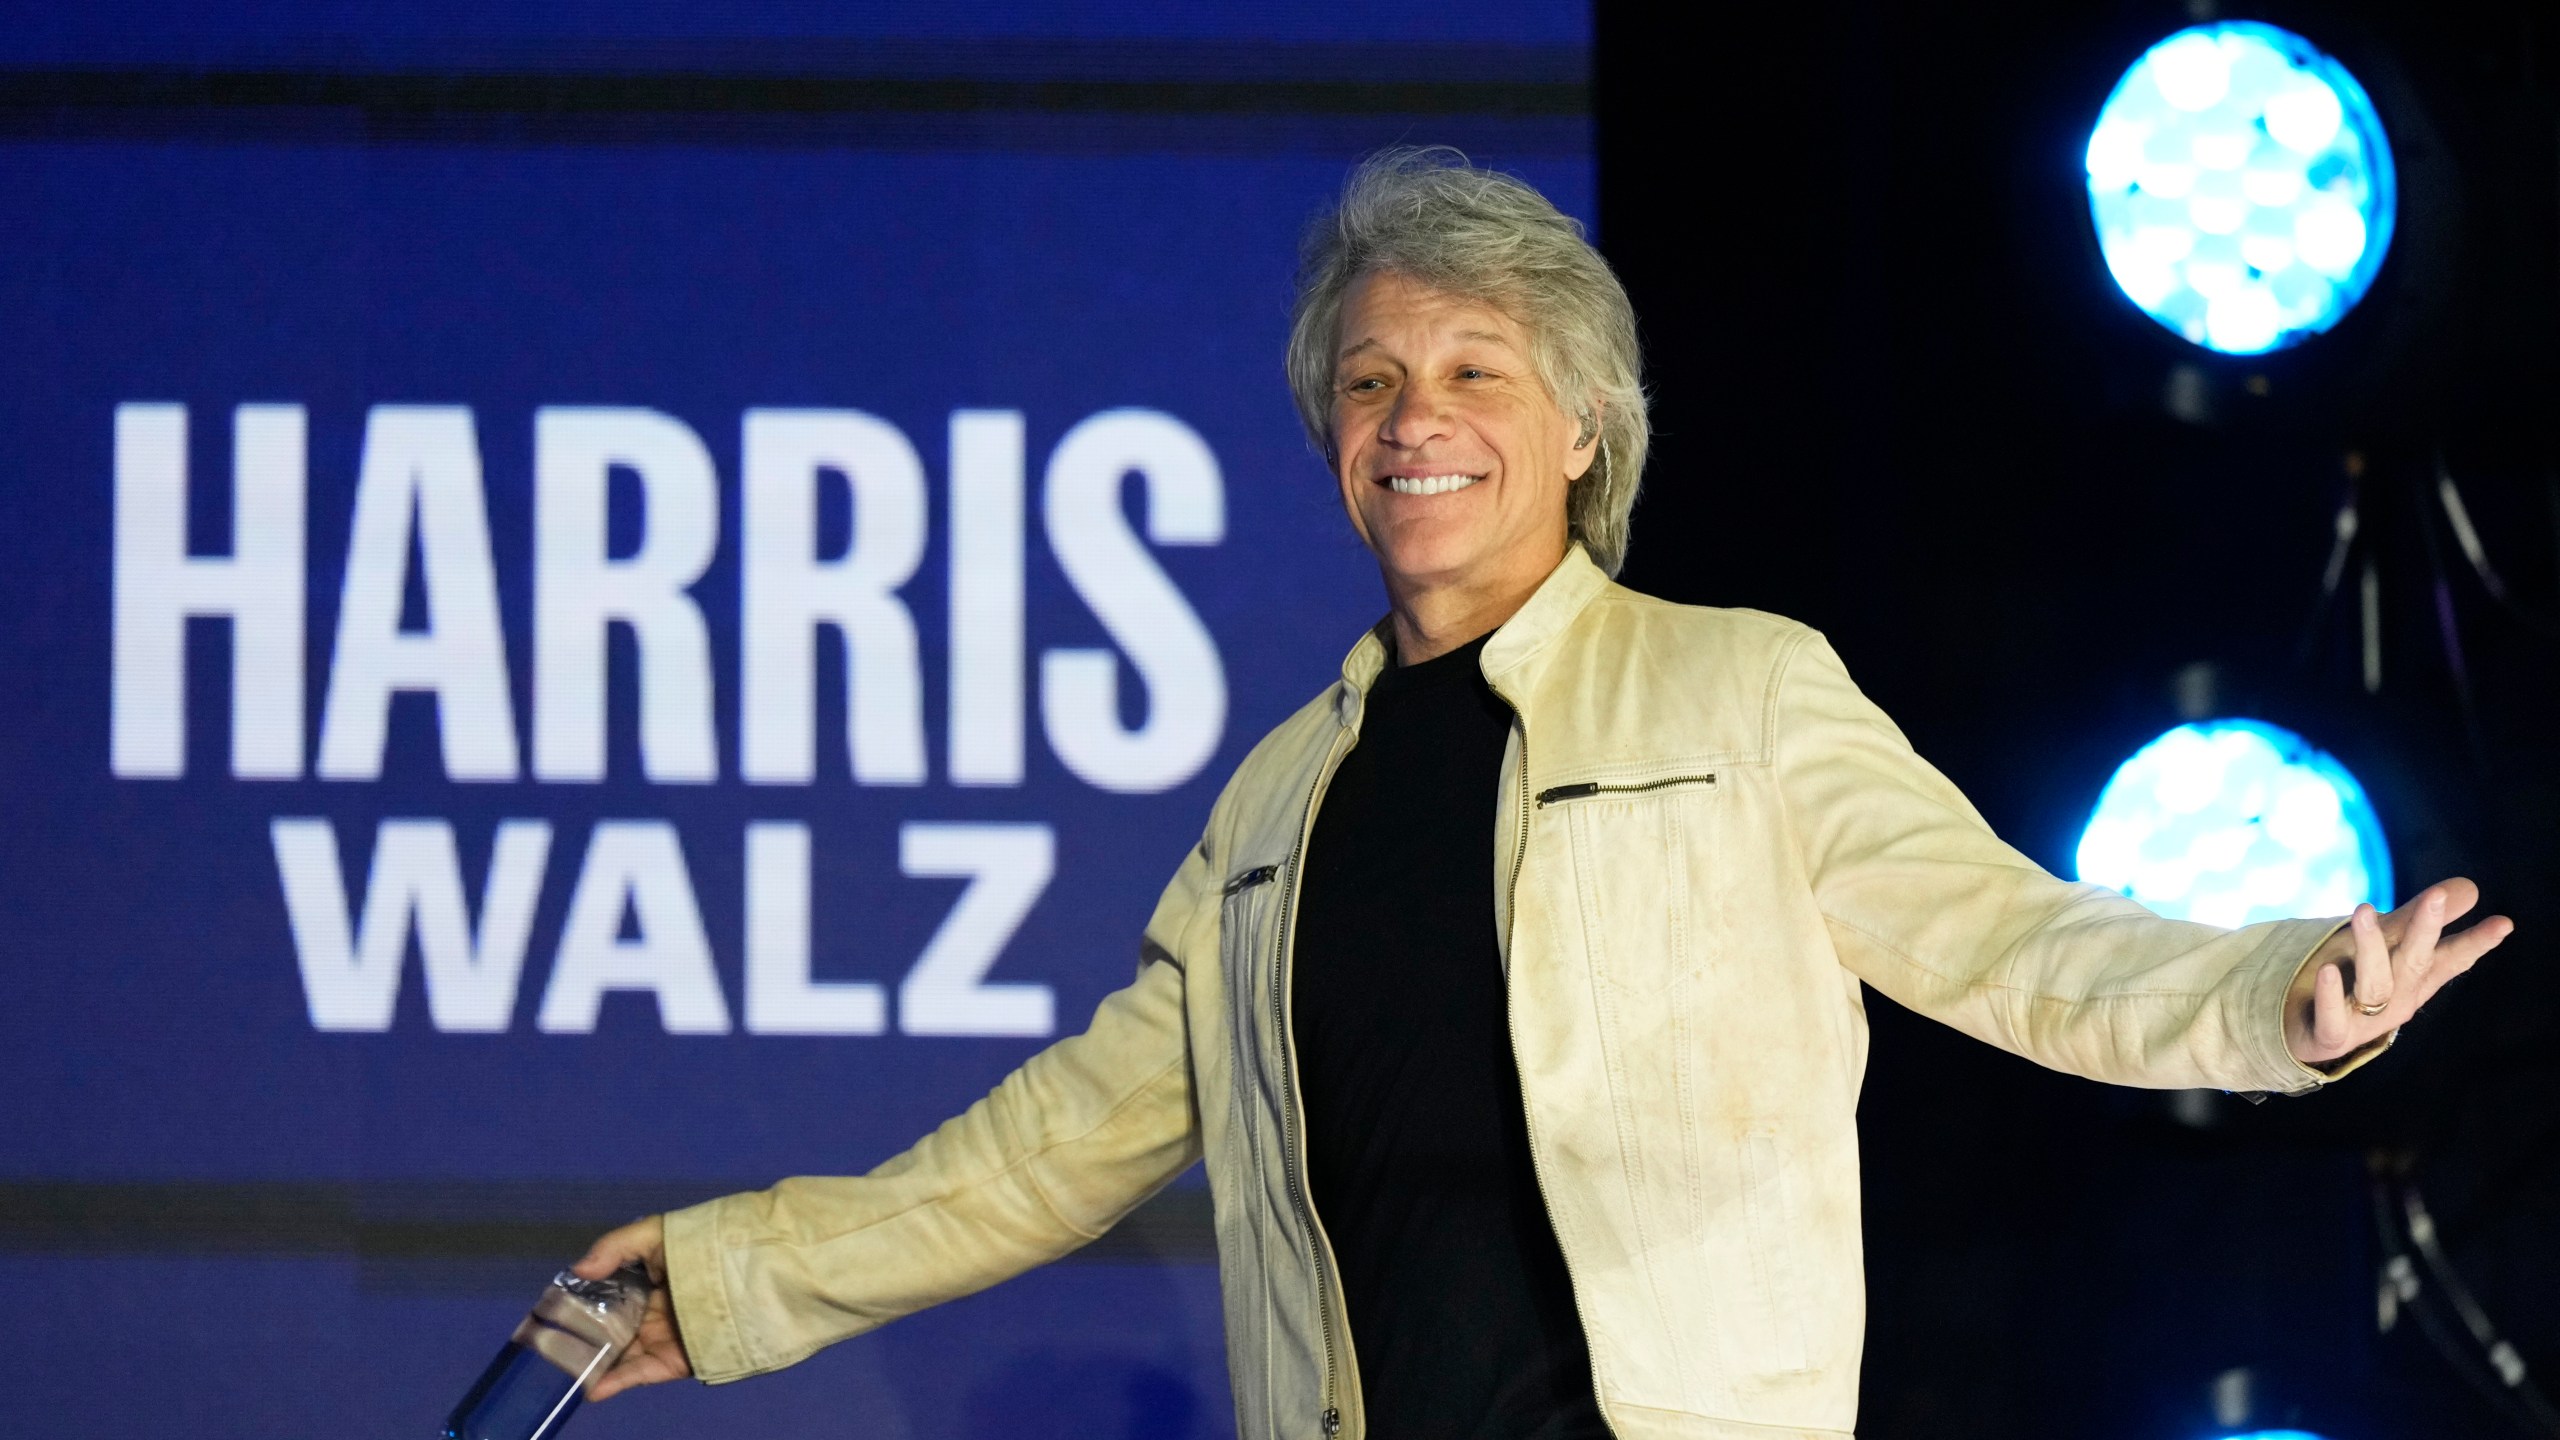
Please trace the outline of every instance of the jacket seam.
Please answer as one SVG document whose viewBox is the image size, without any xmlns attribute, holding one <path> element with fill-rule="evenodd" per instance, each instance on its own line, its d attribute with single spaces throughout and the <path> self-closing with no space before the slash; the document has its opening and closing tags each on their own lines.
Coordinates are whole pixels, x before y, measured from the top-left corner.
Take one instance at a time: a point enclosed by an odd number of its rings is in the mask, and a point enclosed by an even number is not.
<svg viewBox="0 0 2560 1440">
<path fill-rule="evenodd" d="M 1640 1148 L 1630 1126 L 1630 1103 L 1622 1066 L 1605 1052 L 1601 1067 L 1621 1162 L 1615 1167 L 1635 1237 L 1635 1253 L 1641 1258 L 1651 1253 L 1650 1230 L 1645 1217 L 1643 1167 Z M 1616 1000 L 1599 977 L 1602 944 L 1593 934 L 1593 899 L 1578 860 L 1584 849 L 1578 844 L 1572 848 L 1577 917 L 1582 929 L 1585 955 L 1592 957 L 1589 985 L 1604 1047 L 1620 1023 Z M 1650 1259 L 1638 1259 L 1640 1273 L 1657 1317 L 1668 1322 L 1659 1278 Z M 1685 1356 L 1675 1336 L 1670 1345 L 1670 1362 L 1675 1379 L 1685 1394 L 1692 1387 Z M 1561 1205 L 1548 1200 L 1551 1224 L 1562 1230 Z M 1596 1383 L 1602 1343 L 1592 1343 Z"/>
<path fill-rule="evenodd" d="M 729 1260 L 737 1252 L 725 1243 L 724 1233 L 729 1227 L 728 1206 L 716 1206 L 711 1215 L 712 1236 L 718 1258 L 713 1268 L 719 1292 L 719 1323 L 726 1331 L 735 1351 L 749 1362 L 752 1374 L 775 1367 L 767 1363 L 771 1353 L 758 1347 L 739 1318 L 736 1297 L 732 1289 Z M 672 1304 L 673 1276 L 671 1271 L 669 1281 Z"/>
<path fill-rule="evenodd" d="M 1206 903 L 1206 893 L 1194 893 L 1189 913 L 1174 933 L 1172 950 L 1165 957 L 1185 978 L 1186 988 L 1189 980 L 1189 953 L 1197 953 L 1194 934 L 1214 908 Z M 1210 836 L 1215 830 L 1214 822 L 1209 833 L 1205 834 L 1198 848 L 1205 869 L 1215 883 L 1220 868 L 1210 845 Z M 1188 1007 L 1186 994 L 1185 1012 Z M 1184 1047 L 1187 1054 L 1188 1040 Z"/>
<path fill-rule="evenodd" d="M 1178 1055 L 1136 1085 L 1091 1126 L 1075 1135 L 1059 1139 L 1027 1153 L 1001 1171 L 986 1177 L 971 1188 L 992 1183 L 1014 1168 L 1021 1168 L 1034 1193 L 1062 1226 L 1091 1242 L 1108 1230 L 1089 1231 L 1069 1218 L 1050 1197 L 1032 1164 L 1054 1151 L 1090 1138 L 1109 1126 L 1156 1086 L 1164 1077 L 1181 1069 L 1185 1063 L 1184 1056 Z"/>
<path fill-rule="evenodd" d="M 1775 763 L 1780 743 L 1778 717 L 1784 685 L 1793 665 L 1805 647 L 1819 633 L 1805 628 L 1789 636 L 1780 654 L 1774 662 L 1764 690 L 1761 751 Z"/>
<path fill-rule="evenodd" d="M 1549 784 L 1564 783 L 1593 779 L 1652 778 L 1670 772 L 1698 766 L 1758 769 L 1768 767 L 1770 760 L 1766 747 L 1756 750 L 1728 750 L 1669 755 L 1637 761 L 1598 762 L 1543 771 L 1538 779 Z"/>
<path fill-rule="evenodd" d="M 1012 1159 L 1008 1163 L 969 1182 L 813 1241 L 786 1240 L 777 1242 L 781 1249 L 793 1252 L 858 1236 L 916 1213 L 940 1206 L 953 1198 L 986 1188 L 1055 1151 L 1091 1137 L 1113 1122 L 1167 1074 L 1184 1064 L 1178 1056 L 1131 1088 L 1094 1124 L 1070 1136 L 1063 1136 Z M 1090 1242 L 1103 1232 L 1088 1233 L 1060 1213 L 1041 1188 L 1035 1175 L 1026 1175 L 1037 1198 L 1059 1223 Z"/>
<path fill-rule="evenodd" d="M 2120 1000 L 2207 999 L 2215 993 L 2211 990 L 2125 990 L 2094 993 L 2082 996 L 2068 996 L 1997 980 L 1959 977 L 1934 967 L 1889 940 L 1824 908 L 1819 911 L 1824 919 L 1870 941 L 1933 978 L 1969 989 L 2015 995 L 2043 1004 L 2076 1005 Z"/>
<path fill-rule="evenodd" d="M 1037 1167 L 1026 1160 L 1021 1167 L 1022 1176 L 1033 1195 L 1056 1222 L 1070 1232 L 1084 1237 L 1088 1242 L 1099 1237 L 1102 1232 L 1097 1231 L 1089 1232 L 1066 1215 L 1039 1176 Z"/>
<path fill-rule="evenodd" d="M 1214 926 L 1214 968 L 1223 991 L 1221 1020 L 1228 1047 L 1228 1111 L 1251 1172 L 1252 1195 L 1238 1204 L 1236 1242 L 1259 1258 L 1272 1248 L 1264 1217 L 1269 1189 L 1262 1113 L 1255 1101 L 1267 1085 L 1253 1027 L 1253 1008 L 1237 1008 L 1254 990 L 1252 975 L 1231 969 L 1226 960 L 1235 938 L 1227 932 L 1230 896 L 1221 889 L 1213 906 L 1204 895 L 1197 907 L 1196 922 Z M 1277 1351 L 1272 1338 L 1278 1331 L 1276 1288 L 1266 1265 L 1251 1267 L 1251 1278 L 1239 1277 L 1234 1284 L 1251 1286 L 1249 1302 L 1258 1308 L 1260 1381 L 1257 1394 L 1233 1396 L 1240 1420 L 1258 1399 L 1266 1435 L 1279 1433 Z M 1326 705 L 1336 729 L 1341 726 L 1336 692 L 1349 686 L 1346 678 L 1337 680 L 1254 748 L 1254 759 L 1284 730 L 1300 723 L 1315 706 Z M 1233 855 L 1245 823 L 1241 805 L 1212 820 L 1210 833 L 1224 832 L 1221 853 Z M 1262 787 L 1273 796 L 1291 793 L 1290 787 Z M 1332 743 L 1332 731 L 1319 731 L 1326 743 Z M 1229 1351 L 1232 1374 L 1234 1350 Z"/>
<path fill-rule="evenodd" d="M 1784 683 L 1798 657 L 1815 632 L 1805 630 L 1792 635 L 1774 663 L 1764 689 L 1762 729 L 1762 749 L 1778 781 L 1774 786 L 1779 816 L 1804 870 L 1804 878 L 1810 892 L 1813 878 L 1810 858 L 1805 852 L 1803 836 L 1794 818 L 1784 778 L 1784 769 L 1778 718 Z"/>
</svg>

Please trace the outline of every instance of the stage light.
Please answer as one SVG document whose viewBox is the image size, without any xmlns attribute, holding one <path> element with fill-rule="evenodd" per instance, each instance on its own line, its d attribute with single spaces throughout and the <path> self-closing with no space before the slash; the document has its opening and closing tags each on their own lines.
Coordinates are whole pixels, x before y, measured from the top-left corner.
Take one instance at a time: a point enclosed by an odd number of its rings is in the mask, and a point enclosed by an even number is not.
<svg viewBox="0 0 2560 1440">
<path fill-rule="evenodd" d="M 2155 45 L 2124 74 L 2102 109 L 2086 151 L 2089 198 L 2105 262 L 2121 288 L 2147 315 L 2191 342 L 2228 354 L 2255 354 L 2280 349 L 2330 328 L 2365 295 L 2389 248 L 2395 212 L 2395 170 L 2381 123 L 2363 88 L 2340 64 L 2299 36 L 2264 23 L 2233 21 L 2190 27 Z"/>
<path fill-rule="evenodd" d="M 2079 879 L 2119 890 L 2161 914 L 2230 928 L 2267 919 L 2346 914 L 2358 903 L 2391 904 L 2391 865 L 2380 826 L 2362 787 L 2340 763 L 2289 730 L 2250 719 L 2221 719 L 2177 726 L 2141 748 L 2119 768 L 2107 784 L 2079 842 L 2076 859 Z"/>
<path fill-rule="evenodd" d="M 2312 1432 L 2295 1429 L 2277 1429 L 2252 1431 L 2226 1436 L 2222 1440 L 2325 1440 Z"/>
</svg>

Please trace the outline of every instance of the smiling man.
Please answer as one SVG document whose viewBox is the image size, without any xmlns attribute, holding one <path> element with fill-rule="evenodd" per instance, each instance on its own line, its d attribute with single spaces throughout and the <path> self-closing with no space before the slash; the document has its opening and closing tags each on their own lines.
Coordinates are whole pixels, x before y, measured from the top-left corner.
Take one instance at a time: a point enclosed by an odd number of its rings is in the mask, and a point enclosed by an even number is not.
<svg viewBox="0 0 2560 1440">
<path fill-rule="evenodd" d="M 1768 614 L 1668 605 L 1615 586 L 1648 434 L 1628 302 L 1577 226 L 1527 186 L 1443 151 L 1393 151 L 1364 165 L 1309 241 L 1287 364 L 1299 408 L 1382 575 L 1389 610 L 1323 691 L 1239 766 L 1147 926 L 1137 980 L 962 1115 L 867 1176 L 791 1180 L 615 1230 L 578 1267 L 592 1277 L 637 1258 L 665 1278 L 640 1341 L 595 1387 L 597 1395 L 683 1375 L 736 1380 L 1069 1253 L 1204 1156 L 1214 1199 L 1238 1434 L 1261 1437 L 1833 1437 L 1852 1431 L 1863 1320 L 1854 1114 L 1866 1048 L 1861 985 L 2049 1067 L 2127 1085 L 2308 1092 L 2376 1053 L 2420 1004 L 2509 933 L 2503 917 L 2445 936 L 2477 891 L 2447 880 L 2393 912 L 2222 929 L 2160 919 L 2115 893 L 2056 880 L 2002 842 L 1855 687 L 1819 634 Z"/>
<path fill-rule="evenodd" d="M 1567 550 L 1569 495 L 1595 464 L 1600 398 L 1594 397 L 1579 419 L 1569 418 L 1548 392 L 1534 340 L 1521 324 L 1488 300 L 1453 293 L 1398 270 L 1372 270 L 1349 283 L 1339 301 L 1342 343 L 1330 358 L 1303 346 L 1295 370 L 1329 363 L 1327 413 L 1317 418 L 1353 524 L 1388 576 L 1397 659 L 1406 665 L 1429 660 L 1495 629 L 1552 572 Z"/>
</svg>

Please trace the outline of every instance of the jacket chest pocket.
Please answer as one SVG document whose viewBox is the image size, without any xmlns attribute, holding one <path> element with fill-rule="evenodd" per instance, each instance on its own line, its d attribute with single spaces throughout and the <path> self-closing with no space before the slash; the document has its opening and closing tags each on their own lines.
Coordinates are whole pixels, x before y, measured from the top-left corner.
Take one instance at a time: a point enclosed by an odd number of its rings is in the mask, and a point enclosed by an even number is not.
<svg viewBox="0 0 2560 1440">
<path fill-rule="evenodd" d="M 1262 1074 L 1262 1064 L 1279 1040 L 1275 1013 L 1279 910 L 1279 865 L 1266 864 L 1246 869 L 1226 880 L 1221 901 L 1221 959 L 1230 1009 L 1230 1031 L 1239 1101 L 1273 1078 Z M 1246 1116 L 1249 1134 L 1258 1117 Z"/>
<path fill-rule="evenodd" d="M 1718 863 L 1722 832 L 1719 785 L 1711 772 L 1590 781 L 1551 786 L 1537 794 L 1536 803 L 1562 829 L 1570 859 L 1573 907 L 1591 972 L 1598 984 L 1622 995 L 1649 998 L 1700 976 L 1713 961 L 1723 925 Z"/>
<path fill-rule="evenodd" d="M 1228 986 L 1240 1008 L 1255 1006 L 1255 995 L 1269 983 L 1277 956 L 1278 864 L 1264 864 L 1243 870 L 1225 881 L 1221 903 L 1221 959 Z M 1239 1035 L 1253 1034 L 1250 1008 L 1239 1014 Z"/>
</svg>

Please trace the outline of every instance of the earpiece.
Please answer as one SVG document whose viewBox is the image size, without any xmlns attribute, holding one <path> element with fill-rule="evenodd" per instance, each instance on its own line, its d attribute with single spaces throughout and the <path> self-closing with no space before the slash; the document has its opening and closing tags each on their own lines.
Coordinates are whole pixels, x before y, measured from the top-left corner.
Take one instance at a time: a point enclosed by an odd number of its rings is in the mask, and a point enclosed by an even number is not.
<svg viewBox="0 0 2560 1440">
<path fill-rule="evenodd" d="M 1573 448 L 1578 450 L 1589 445 L 1597 434 L 1597 421 L 1595 416 L 1587 413 L 1581 417 L 1581 429 Z"/>
</svg>

